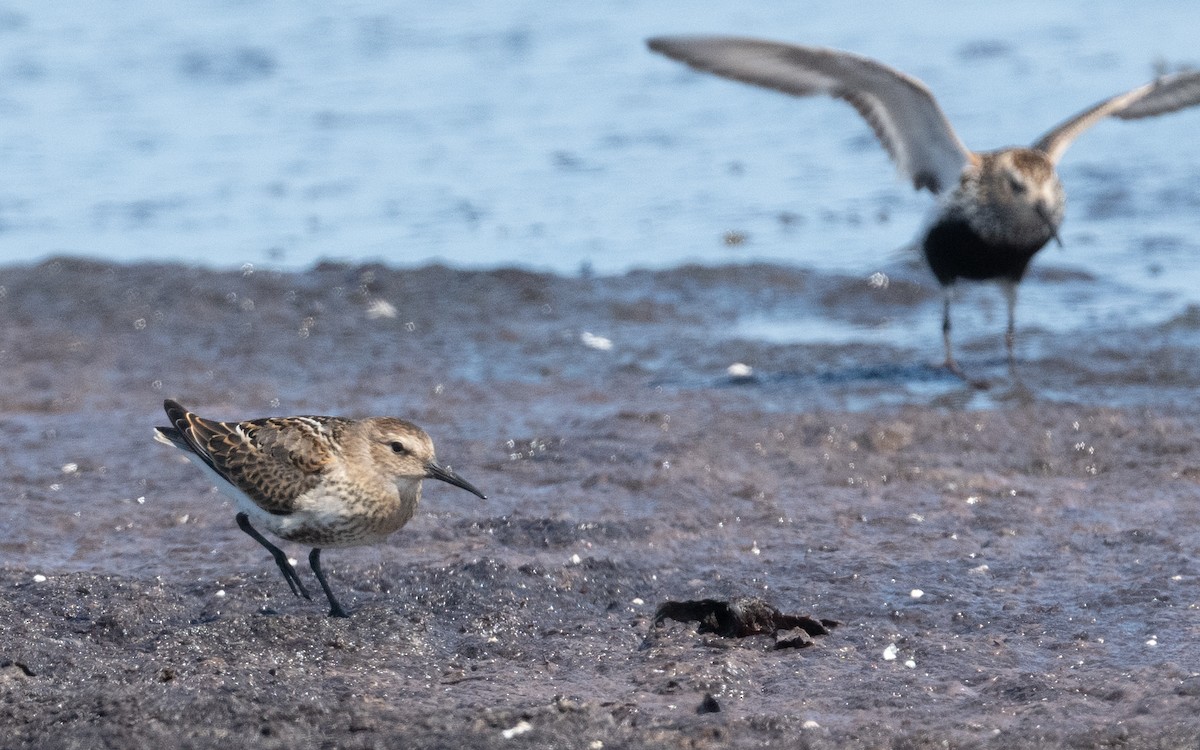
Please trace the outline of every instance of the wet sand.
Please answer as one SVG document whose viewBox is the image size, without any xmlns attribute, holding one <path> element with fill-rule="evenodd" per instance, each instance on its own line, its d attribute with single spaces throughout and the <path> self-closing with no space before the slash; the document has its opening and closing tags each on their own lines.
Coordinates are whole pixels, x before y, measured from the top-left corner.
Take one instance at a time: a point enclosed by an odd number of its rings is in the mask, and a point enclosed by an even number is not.
<svg viewBox="0 0 1200 750">
<path fill-rule="evenodd" d="M 205 271 L 174 265 L 117 265 L 62 259 L 0 270 L 0 416 L 4 502 L 0 508 L 0 733 L 5 747 L 181 746 L 344 747 L 871 747 L 1194 746 L 1200 738 L 1197 630 L 1200 464 L 1196 426 L 1200 317 L 1191 311 L 1161 325 L 1056 334 L 1020 320 L 1023 389 L 1006 382 L 999 325 L 961 331 L 962 365 L 997 382 L 988 393 L 971 392 L 938 370 L 937 291 L 919 276 L 887 285 L 766 265 L 575 278 L 519 272 L 324 265 L 303 273 Z M 382 548 L 329 551 L 322 560 L 352 619 L 326 619 L 323 603 L 293 598 L 266 554 L 234 526 L 232 507 L 183 459 L 150 439 L 166 396 L 217 419 L 300 413 L 404 415 L 433 434 L 439 456 L 491 496 L 482 502 L 447 487 L 428 486 L 419 516 Z M 771 635 L 727 639 L 669 619 L 654 627 L 655 608 L 669 600 L 743 598 L 841 623 L 806 649 L 777 649 Z M 793 344 L 736 335 L 742 321 L 791 316 L 870 324 L 874 316 L 927 330 L 904 344 Z M 739 361 L 754 368 L 751 377 L 731 378 L 726 368 Z"/>
</svg>

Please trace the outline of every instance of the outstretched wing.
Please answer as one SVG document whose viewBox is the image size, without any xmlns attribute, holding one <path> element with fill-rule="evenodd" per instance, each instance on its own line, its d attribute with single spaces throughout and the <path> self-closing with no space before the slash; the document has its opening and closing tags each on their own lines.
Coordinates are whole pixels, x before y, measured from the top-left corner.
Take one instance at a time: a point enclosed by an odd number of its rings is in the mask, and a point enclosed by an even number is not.
<svg viewBox="0 0 1200 750">
<path fill-rule="evenodd" d="M 748 38 L 703 36 L 695 37 L 660 37 L 648 40 L 650 49 L 704 71 L 798 96 L 825 94 L 848 102 L 866 119 L 902 174 L 918 189 L 926 188 L 935 193 L 954 187 L 973 156 L 958 138 L 930 91 L 918 80 L 871 59 L 831 49 L 798 46 Z"/>
<path fill-rule="evenodd" d="M 1138 119 L 1171 112 L 1200 104 L 1200 72 L 1190 71 L 1161 77 L 1155 81 L 1105 100 L 1061 123 L 1039 139 L 1033 147 L 1046 153 L 1052 162 L 1057 163 L 1070 144 L 1084 131 L 1106 117 L 1111 116 L 1123 119 Z"/>
<path fill-rule="evenodd" d="M 260 507 L 273 514 L 284 515 L 294 512 L 296 499 L 320 483 L 322 475 L 335 459 L 329 440 L 340 427 L 340 419 L 325 417 L 270 418 L 241 422 L 222 422 L 204 419 L 186 410 L 176 402 L 167 400 L 164 406 L 173 426 L 156 428 L 163 439 L 196 455 L 215 472 L 247 495 Z"/>
</svg>

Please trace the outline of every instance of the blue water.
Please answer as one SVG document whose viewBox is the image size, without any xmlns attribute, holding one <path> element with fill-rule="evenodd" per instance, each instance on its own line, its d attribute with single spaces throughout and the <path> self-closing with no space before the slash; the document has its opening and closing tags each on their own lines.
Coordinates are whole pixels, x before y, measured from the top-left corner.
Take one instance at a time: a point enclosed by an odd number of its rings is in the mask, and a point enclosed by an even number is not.
<svg viewBox="0 0 1200 750">
<path fill-rule="evenodd" d="M 931 199 L 904 186 L 863 122 L 845 104 L 795 99 L 693 73 L 644 49 L 643 38 L 660 33 L 733 32 L 838 47 L 877 57 L 923 79 L 933 89 L 965 143 L 977 150 L 1028 142 L 1081 107 L 1150 79 L 1158 66 L 1199 65 L 1200 4 L 1171 2 L 839 3 L 541 2 L 280 3 L 186 1 L 132 4 L 105 2 L 20 3 L 0 11 L 0 264 L 64 253 L 119 260 L 177 260 L 216 266 L 302 268 L 326 258 L 408 265 L 436 261 L 471 267 L 518 265 L 564 273 L 769 260 L 854 276 L 892 270 L 923 221 Z M 1022 319 L 1056 331 L 1107 321 L 1154 322 L 1200 303 L 1200 119 L 1199 109 L 1150 121 L 1102 123 L 1075 143 L 1061 165 L 1069 202 L 1064 251 L 1050 247 L 1034 264 L 1093 277 L 1068 288 L 1034 279 L 1023 288 Z M 746 321 L 747 330 L 782 339 L 871 337 L 871 330 L 816 322 Z M 983 323 L 997 317 L 984 291 Z"/>
</svg>

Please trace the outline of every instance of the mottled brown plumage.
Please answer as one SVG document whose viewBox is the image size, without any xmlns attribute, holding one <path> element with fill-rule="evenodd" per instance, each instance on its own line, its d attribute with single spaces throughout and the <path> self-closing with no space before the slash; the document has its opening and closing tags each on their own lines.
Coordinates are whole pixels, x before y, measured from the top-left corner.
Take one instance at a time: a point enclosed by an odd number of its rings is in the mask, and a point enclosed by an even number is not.
<svg viewBox="0 0 1200 750">
<path fill-rule="evenodd" d="M 270 418 L 233 423 L 208 420 L 186 411 L 177 420 L 177 429 L 189 437 L 208 464 L 237 488 L 248 495 L 259 508 L 274 514 L 287 514 L 295 511 L 297 499 L 320 484 L 324 472 L 334 459 L 330 443 L 337 440 L 344 430 L 344 420 L 334 418 L 302 419 Z"/>
<path fill-rule="evenodd" d="M 1011 148 L 982 153 L 971 152 L 962 144 L 928 88 L 918 80 L 871 59 L 842 51 L 737 37 L 658 37 L 647 42 L 651 49 L 703 71 L 799 96 L 823 94 L 847 101 L 864 117 L 903 175 L 916 187 L 941 196 L 937 212 L 921 241 L 927 261 L 945 291 L 943 313 L 945 367 L 962 377 L 950 345 L 950 290 L 958 279 L 997 280 L 1004 290 L 1008 307 L 1007 349 L 1011 368 L 1013 364 L 1016 288 L 1033 256 L 1051 239 L 1055 239 L 1064 215 L 1064 192 L 1054 167 L 1074 138 L 1103 118 L 1140 119 L 1200 104 L 1200 72 L 1185 72 L 1167 76 L 1103 101 L 1075 115 L 1049 131 L 1030 148 Z"/>
<path fill-rule="evenodd" d="M 156 428 L 156 438 L 185 451 L 190 458 L 210 472 L 217 485 L 238 503 L 238 526 L 269 550 L 295 594 L 309 596 L 284 554 L 257 532 L 255 526 L 264 528 L 276 536 L 313 547 L 309 562 L 330 601 L 331 615 L 346 616 L 328 586 L 319 564 L 320 548 L 378 543 L 410 520 L 420 500 L 422 479 L 437 478 L 484 497 L 476 488 L 436 462 L 432 441 L 423 430 L 409 422 L 385 416 L 360 420 L 320 416 L 276 417 L 235 422 L 210 421 L 189 412 L 169 399 L 163 404 L 172 426 Z"/>
</svg>

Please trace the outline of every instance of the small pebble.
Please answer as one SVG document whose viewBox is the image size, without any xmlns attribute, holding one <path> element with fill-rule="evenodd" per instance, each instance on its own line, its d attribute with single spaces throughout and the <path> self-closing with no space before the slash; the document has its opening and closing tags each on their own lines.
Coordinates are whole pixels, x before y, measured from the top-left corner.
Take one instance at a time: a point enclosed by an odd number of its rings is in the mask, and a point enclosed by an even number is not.
<svg viewBox="0 0 1200 750">
<path fill-rule="evenodd" d="M 513 739 L 512 738 L 526 733 L 532 731 L 533 727 L 529 722 L 522 720 L 512 727 L 501 732 L 503 738 L 506 739 Z"/>
<path fill-rule="evenodd" d="M 731 247 L 740 246 L 747 242 L 748 236 L 746 233 L 734 230 L 729 230 L 723 234 L 722 239 L 725 245 Z"/>
<path fill-rule="evenodd" d="M 610 351 L 613 347 L 613 343 L 610 339 L 600 336 L 585 331 L 580 334 L 580 340 L 586 346 L 601 351 Z"/>
<path fill-rule="evenodd" d="M 366 311 L 366 316 L 370 319 L 374 319 L 393 318 L 397 317 L 397 310 L 393 305 L 385 300 L 379 299 L 374 299 L 368 305 Z"/>
<path fill-rule="evenodd" d="M 39 583 L 44 582 L 48 579 L 43 574 L 37 574 L 33 576 L 33 581 Z"/>
<path fill-rule="evenodd" d="M 883 659 L 886 661 L 891 661 L 897 659 L 898 649 L 895 643 L 892 643 L 883 650 Z"/>
</svg>

